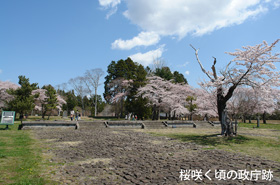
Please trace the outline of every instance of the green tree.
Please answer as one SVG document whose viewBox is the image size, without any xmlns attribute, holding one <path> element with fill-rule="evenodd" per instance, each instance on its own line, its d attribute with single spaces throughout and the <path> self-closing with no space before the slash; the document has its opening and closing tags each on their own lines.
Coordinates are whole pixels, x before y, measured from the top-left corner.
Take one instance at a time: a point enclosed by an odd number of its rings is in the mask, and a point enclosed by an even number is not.
<svg viewBox="0 0 280 185">
<path fill-rule="evenodd" d="M 35 102 L 35 97 L 38 97 L 38 94 L 34 95 L 32 95 L 32 90 L 38 89 L 37 84 L 38 83 L 34 83 L 30 84 L 29 79 L 24 76 L 19 76 L 19 82 L 18 82 L 21 87 L 17 89 L 13 90 L 14 89 L 7 90 L 7 91 L 9 94 L 14 96 L 14 99 L 8 102 L 7 101 L 8 109 L 11 110 L 16 111 L 16 113 L 19 113 L 21 121 L 22 121 L 23 117 L 23 115 L 28 113 L 35 107 L 34 100 Z"/>
<path fill-rule="evenodd" d="M 173 79 L 173 75 L 172 72 L 171 72 L 169 67 L 163 67 L 161 68 L 156 68 L 155 72 L 154 73 L 155 75 L 160 77 L 166 80 L 170 80 Z"/>
<path fill-rule="evenodd" d="M 183 74 L 182 74 L 177 71 L 176 70 L 173 74 L 173 78 L 175 83 L 181 83 L 188 84 L 187 80 L 186 79 Z"/>
<path fill-rule="evenodd" d="M 95 102 L 97 102 L 97 109 L 96 113 L 99 113 L 103 111 L 105 107 L 106 104 L 103 100 L 102 102 L 102 97 L 99 95 L 95 96 L 92 96 L 94 97 L 90 98 L 89 102 L 91 102 L 91 115 L 94 116 L 95 114 Z M 97 97 L 97 100 L 94 99 Z"/>
<path fill-rule="evenodd" d="M 152 113 L 151 108 L 146 106 L 149 102 L 150 101 L 146 98 L 138 97 L 136 99 L 137 89 L 145 85 L 147 80 L 146 78 L 147 74 L 147 72 L 142 65 L 140 65 L 136 68 L 135 75 L 135 76 L 131 85 L 130 93 L 129 94 L 126 100 L 126 108 L 128 111 L 133 113 L 137 115 L 139 119 L 144 118 L 148 118 Z"/>
<path fill-rule="evenodd" d="M 63 110 L 67 110 L 67 112 L 68 112 L 74 109 L 75 107 L 75 105 L 76 107 L 78 103 L 77 98 L 75 95 L 73 90 L 71 91 L 70 91 L 65 94 L 66 100 L 66 104 L 63 105 Z"/>
<path fill-rule="evenodd" d="M 112 61 L 107 70 L 108 74 L 105 78 L 105 88 L 104 97 L 107 103 L 111 103 L 116 94 L 126 91 L 126 89 L 121 87 L 121 82 L 125 80 L 132 80 L 131 87 L 128 91 L 129 95 L 121 100 L 117 103 L 115 103 L 116 110 L 114 111 L 119 115 L 124 116 L 124 112 L 131 112 L 140 116 L 141 114 L 145 112 L 144 103 L 142 107 L 143 101 L 137 100 L 135 96 L 138 88 L 146 83 L 146 77 L 147 73 L 143 66 L 138 64 L 139 63 L 133 62 L 129 57 L 125 60 L 119 60 L 118 62 Z M 126 110 L 123 109 L 126 108 Z"/>
<path fill-rule="evenodd" d="M 56 91 L 51 85 L 46 85 L 48 86 L 44 86 L 41 88 L 46 90 L 45 93 L 46 97 L 42 106 L 43 106 L 43 111 L 44 109 L 42 116 L 43 119 L 47 112 L 49 113 L 48 116 L 48 120 L 49 120 L 52 110 L 56 109 L 58 104 L 57 96 Z"/>
<path fill-rule="evenodd" d="M 182 83 L 186 84 L 188 83 L 186 79 L 183 74 L 182 74 L 177 71 L 176 70 L 173 74 L 170 69 L 170 68 L 165 66 L 165 67 L 160 68 L 156 68 L 154 72 L 154 75 L 158 76 L 164 79 L 170 81 L 168 80 L 173 80 L 174 83 Z M 148 68 L 146 68 L 146 71 L 150 69 Z"/>
<path fill-rule="evenodd" d="M 196 97 L 192 96 L 188 96 L 186 99 L 187 103 L 188 101 L 188 105 L 186 105 L 186 108 L 189 110 L 190 114 L 190 120 L 193 120 L 193 114 L 197 107 L 197 105 L 192 102 L 196 100 Z"/>
</svg>

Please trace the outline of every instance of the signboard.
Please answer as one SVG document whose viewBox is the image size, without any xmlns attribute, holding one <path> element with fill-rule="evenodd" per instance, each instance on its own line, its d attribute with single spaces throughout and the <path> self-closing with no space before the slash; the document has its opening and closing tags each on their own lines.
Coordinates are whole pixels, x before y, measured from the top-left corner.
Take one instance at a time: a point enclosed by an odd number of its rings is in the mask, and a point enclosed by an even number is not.
<svg viewBox="0 0 280 185">
<path fill-rule="evenodd" d="M 15 112 L 13 111 L 2 111 L 2 115 L 0 124 L 5 125 L 13 125 L 14 123 L 15 116 Z"/>
</svg>

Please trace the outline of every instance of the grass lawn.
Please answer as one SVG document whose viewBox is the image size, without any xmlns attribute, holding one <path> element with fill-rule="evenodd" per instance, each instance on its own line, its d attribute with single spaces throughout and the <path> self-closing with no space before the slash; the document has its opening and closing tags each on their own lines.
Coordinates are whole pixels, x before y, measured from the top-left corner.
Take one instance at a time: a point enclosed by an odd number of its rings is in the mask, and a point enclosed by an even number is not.
<svg viewBox="0 0 280 185">
<path fill-rule="evenodd" d="M 269 123 L 269 122 L 265 124 L 261 123 L 260 122 L 260 126 L 261 127 L 257 128 L 257 123 L 238 123 L 239 127 L 253 128 L 262 129 L 271 129 L 280 130 L 280 124 L 278 124 L 273 122 Z"/>
<path fill-rule="evenodd" d="M 198 144 L 204 146 L 204 150 L 219 149 L 225 150 L 227 151 L 241 153 L 255 157 L 259 157 L 267 159 L 274 161 L 280 162 L 280 130 L 279 128 L 280 124 L 262 124 L 260 128 L 256 129 L 245 124 L 240 124 L 238 130 L 238 135 L 230 138 L 218 136 L 220 132 L 220 127 L 208 128 L 185 128 L 165 129 L 149 130 L 143 131 L 158 136 L 166 136 L 171 138 L 180 140 L 184 142 L 190 142 Z"/>
<path fill-rule="evenodd" d="M 184 142 L 192 142 L 203 146 L 204 150 L 220 149 L 232 152 L 241 153 L 256 157 L 260 157 L 280 162 L 280 124 L 274 123 L 270 123 L 268 120 L 268 124 L 261 124 L 259 128 L 252 128 L 256 127 L 256 123 L 240 123 L 238 129 L 238 136 L 230 138 L 216 136 L 220 133 L 220 127 L 202 128 L 191 128 L 157 129 L 138 129 L 139 132 L 147 132 L 157 136 L 165 136 L 180 140 Z M 55 169 L 55 164 L 51 164 L 47 159 L 48 156 L 43 156 L 43 152 L 46 148 L 42 142 L 35 139 L 33 139 L 32 132 L 27 130 L 17 130 L 19 123 L 17 120 L 14 126 L 9 126 L 10 130 L 4 130 L 5 126 L 0 124 L 0 184 L 58 184 L 55 182 L 50 180 L 48 174 Z M 51 117 L 51 120 L 59 120 L 60 117 Z M 30 117 L 29 120 L 35 120 L 39 117 Z"/>
<path fill-rule="evenodd" d="M 13 126 L 9 126 L 10 130 L 2 130 L 6 127 L 2 125 L 0 127 L 0 180 L 0 184 L 23 184 L 21 185 L 30 184 L 47 184 L 51 182 L 44 179 L 41 174 L 43 167 L 48 164 L 44 164 L 42 156 L 42 146 L 36 140 L 32 138 L 30 131 L 22 130 L 17 130 L 19 124 L 18 120 Z"/>
</svg>

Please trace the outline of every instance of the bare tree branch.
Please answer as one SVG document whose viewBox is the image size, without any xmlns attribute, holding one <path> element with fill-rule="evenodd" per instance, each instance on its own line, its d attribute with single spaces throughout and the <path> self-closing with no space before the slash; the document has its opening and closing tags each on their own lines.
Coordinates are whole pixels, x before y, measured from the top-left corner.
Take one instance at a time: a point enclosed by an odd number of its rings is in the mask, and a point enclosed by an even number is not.
<svg viewBox="0 0 280 185">
<path fill-rule="evenodd" d="M 214 82 L 214 79 L 210 76 L 208 72 L 207 73 L 200 61 L 198 57 L 198 51 L 199 49 L 194 48 L 194 45 L 193 47 L 190 43 L 190 45 L 195 51 L 196 58 L 200 66 L 202 71 L 207 75 L 212 82 Z"/>
<path fill-rule="evenodd" d="M 212 69 L 214 78 L 217 80 L 217 75 L 215 67 L 216 62 L 216 58 L 214 57 L 213 56 L 214 60 L 213 64 L 211 68 Z"/>
</svg>

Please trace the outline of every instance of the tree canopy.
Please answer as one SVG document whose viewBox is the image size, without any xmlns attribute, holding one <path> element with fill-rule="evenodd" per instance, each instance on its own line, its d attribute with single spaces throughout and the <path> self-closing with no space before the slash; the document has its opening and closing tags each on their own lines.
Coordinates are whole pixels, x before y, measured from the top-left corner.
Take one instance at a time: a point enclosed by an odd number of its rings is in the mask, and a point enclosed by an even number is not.
<svg viewBox="0 0 280 185">
<path fill-rule="evenodd" d="M 146 112 L 147 112 L 144 105 L 147 103 L 146 100 L 141 100 L 140 101 L 141 97 L 136 99 L 135 95 L 136 95 L 138 88 L 142 86 L 146 83 L 146 77 L 147 73 L 143 66 L 138 64 L 139 63 L 133 62 L 129 57 L 125 60 L 119 60 L 118 62 L 112 61 L 107 70 L 108 74 L 105 78 L 105 88 L 104 97 L 107 103 L 115 103 L 115 107 L 119 107 L 119 111 L 116 112 L 122 116 L 123 116 L 125 111 L 135 113 L 133 114 L 138 114 L 139 118 L 145 116 Z M 120 98 L 116 98 L 116 95 L 121 94 Z M 124 107 L 127 110 L 123 110 Z M 128 87 L 129 82 L 129 89 Z"/>
<path fill-rule="evenodd" d="M 202 82 L 200 85 L 204 88 L 216 94 L 217 106 L 218 113 L 222 128 L 222 134 L 231 134 L 228 126 L 225 126 L 224 120 L 222 119 L 227 103 L 233 95 L 237 87 L 245 85 L 250 87 L 266 89 L 271 87 L 280 86 L 280 72 L 276 70 L 275 63 L 279 62 L 279 53 L 272 54 L 272 50 L 279 41 L 279 39 L 270 45 L 265 41 L 262 43 L 255 46 L 249 46 L 243 47 L 243 50 L 237 50 L 234 52 L 228 52 L 228 54 L 235 57 L 233 60 L 228 63 L 224 70 L 220 72 L 220 74 L 217 73 L 215 65 L 217 61 L 214 57 L 214 62 L 212 66 L 212 72 L 207 72 L 200 61 L 198 55 L 198 50 L 191 46 L 195 51 L 196 59 L 200 66 L 202 71 L 206 74 L 209 79 L 209 81 Z"/>
<path fill-rule="evenodd" d="M 171 80 L 175 83 L 183 83 L 187 84 L 188 83 L 186 79 L 183 74 L 179 73 L 178 71 L 174 71 L 173 74 L 170 69 L 171 68 L 164 66 L 166 67 L 156 68 L 153 75 L 158 76 L 162 78 L 163 79 L 167 80 Z"/>
<path fill-rule="evenodd" d="M 19 76 L 19 82 L 20 87 L 16 89 L 11 89 L 7 90 L 8 94 L 12 95 L 14 97 L 11 101 L 7 102 L 7 108 L 10 110 L 16 111 L 16 113 L 19 113 L 23 118 L 23 114 L 30 112 L 35 106 L 34 101 L 36 100 L 33 98 L 38 97 L 38 94 L 32 95 L 32 91 L 38 88 L 37 85 L 37 83 L 34 83 L 30 84 L 29 79 L 24 76 Z"/>
</svg>

